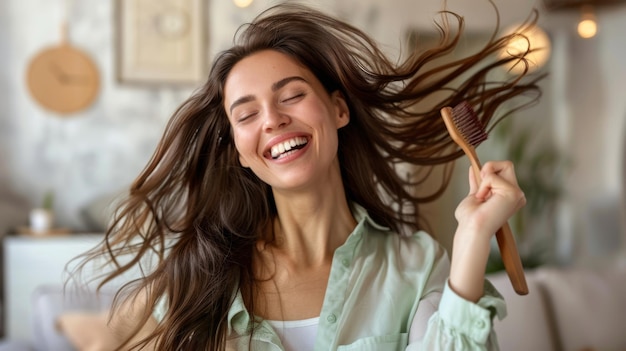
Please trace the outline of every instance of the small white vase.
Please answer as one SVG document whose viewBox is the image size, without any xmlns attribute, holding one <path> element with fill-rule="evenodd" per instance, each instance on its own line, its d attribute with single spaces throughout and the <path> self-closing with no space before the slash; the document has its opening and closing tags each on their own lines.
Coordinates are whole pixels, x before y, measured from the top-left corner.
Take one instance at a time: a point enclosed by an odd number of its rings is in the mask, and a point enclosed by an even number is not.
<svg viewBox="0 0 626 351">
<path fill-rule="evenodd" d="M 53 226 L 54 218 L 52 211 L 42 208 L 35 208 L 30 211 L 29 215 L 30 229 L 32 233 L 37 235 L 41 235 L 45 234 L 51 230 Z"/>
</svg>

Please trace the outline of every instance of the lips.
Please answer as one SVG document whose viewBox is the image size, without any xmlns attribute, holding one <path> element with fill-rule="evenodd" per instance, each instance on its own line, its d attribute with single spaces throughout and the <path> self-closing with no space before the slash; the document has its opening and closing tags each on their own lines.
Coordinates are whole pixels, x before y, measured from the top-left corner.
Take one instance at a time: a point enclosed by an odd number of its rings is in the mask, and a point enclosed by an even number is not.
<svg viewBox="0 0 626 351">
<path fill-rule="evenodd" d="M 278 159 L 286 156 L 294 151 L 302 148 L 308 144 L 308 138 L 301 136 L 298 136 L 291 138 L 278 143 L 272 146 L 270 150 L 269 155 L 272 159 Z"/>
</svg>

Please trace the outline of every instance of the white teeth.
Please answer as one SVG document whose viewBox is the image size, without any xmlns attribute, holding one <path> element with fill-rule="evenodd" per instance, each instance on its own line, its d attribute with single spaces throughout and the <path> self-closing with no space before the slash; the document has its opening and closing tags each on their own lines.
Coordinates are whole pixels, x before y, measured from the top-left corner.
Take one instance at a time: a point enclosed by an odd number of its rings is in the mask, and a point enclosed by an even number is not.
<svg viewBox="0 0 626 351">
<path fill-rule="evenodd" d="M 289 151 L 293 148 L 297 146 L 304 145 L 307 143 L 307 138 L 303 137 L 296 137 L 289 140 L 280 143 L 275 145 L 271 149 L 271 154 L 272 158 L 276 158 L 282 154 Z"/>
</svg>

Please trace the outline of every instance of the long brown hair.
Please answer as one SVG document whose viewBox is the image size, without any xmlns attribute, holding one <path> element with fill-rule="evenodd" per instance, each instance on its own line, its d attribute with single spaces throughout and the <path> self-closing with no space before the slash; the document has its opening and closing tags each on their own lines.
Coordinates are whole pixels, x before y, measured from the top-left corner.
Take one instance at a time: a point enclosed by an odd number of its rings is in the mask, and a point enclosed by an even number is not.
<svg viewBox="0 0 626 351">
<path fill-rule="evenodd" d="M 320 12 L 298 5 L 283 4 L 268 9 L 238 33 L 236 45 L 215 57 L 207 81 L 173 114 L 155 154 L 130 189 L 129 196 L 119 209 L 101 247 L 87 256 L 87 261 L 103 255 L 116 268 L 101 278 L 102 286 L 136 266 L 147 256 L 158 256 L 157 264 L 145 272 L 145 276 L 126 285 L 127 299 L 144 290 L 147 308 L 143 317 L 146 322 L 160 297 L 167 296 L 167 311 L 156 331 L 143 343 L 155 342 L 158 350 L 225 350 L 228 329 L 227 317 L 235 291 L 241 291 L 252 312 L 254 279 L 251 260 L 254 246 L 262 231 L 276 213 L 270 188 L 248 169 L 240 166 L 223 103 L 223 88 L 229 72 L 238 61 L 257 51 L 271 49 L 288 55 L 310 69 L 329 92 L 341 91 L 349 104 L 351 120 L 347 126 L 340 129 L 338 155 L 347 199 L 364 207 L 377 222 L 397 230 L 420 228 L 419 204 L 439 197 L 450 177 L 444 177 L 439 187 L 426 196 L 417 196 L 413 190 L 423 179 L 411 179 L 398 174 L 396 167 L 403 163 L 424 167 L 446 164 L 460 156 L 461 152 L 450 139 L 439 114 L 439 108 L 467 101 L 474 106 L 483 124 L 493 125 L 492 118 L 503 103 L 516 96 L 532 92 L 529 102 L 538 97 L 537 78 L 523 79 L 524 73 L 496 83 L 488 80 L 488 75 L 516 58 L 497 59 L 496 54 L 510 38 L 493 36 L 481 50 L 469 56 L 437 65 L 454 50 L 462 35 L 463 18 L 447 11 L 440 26 L 441 40 L 436 47 L 412 53 L 400 65 L 387 58 L 366 34 L 352 26 Z M 455 20 L 459 26 L 451 29 L 448 18 Z"/>
</svg>

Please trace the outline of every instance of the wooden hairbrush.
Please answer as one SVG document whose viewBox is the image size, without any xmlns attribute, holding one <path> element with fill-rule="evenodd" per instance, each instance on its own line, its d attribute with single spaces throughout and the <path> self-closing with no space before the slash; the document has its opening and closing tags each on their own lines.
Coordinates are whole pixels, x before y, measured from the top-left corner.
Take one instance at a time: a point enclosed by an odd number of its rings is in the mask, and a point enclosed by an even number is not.
<svg viewBox="0 0 626 351">
<path fill-rule="evenodd" d="M 451 137 L 461 148 L 469 159 L 477 182 L 481 180 L 480 173 L 481 165 L 476 153 L 475 148 L 483 141 L 487 139 L 487 134 L 471 106 L 466 102 L 462 102 L 453 108 L 447 107 L 442 108 L 440 112 Z M 496 238 L 503 262 L 505 268 L 516 294 L 523 295 L 529 294 L 522 264 L 510 226 L 506 222 L 496 233 Z"/>
</svg>

